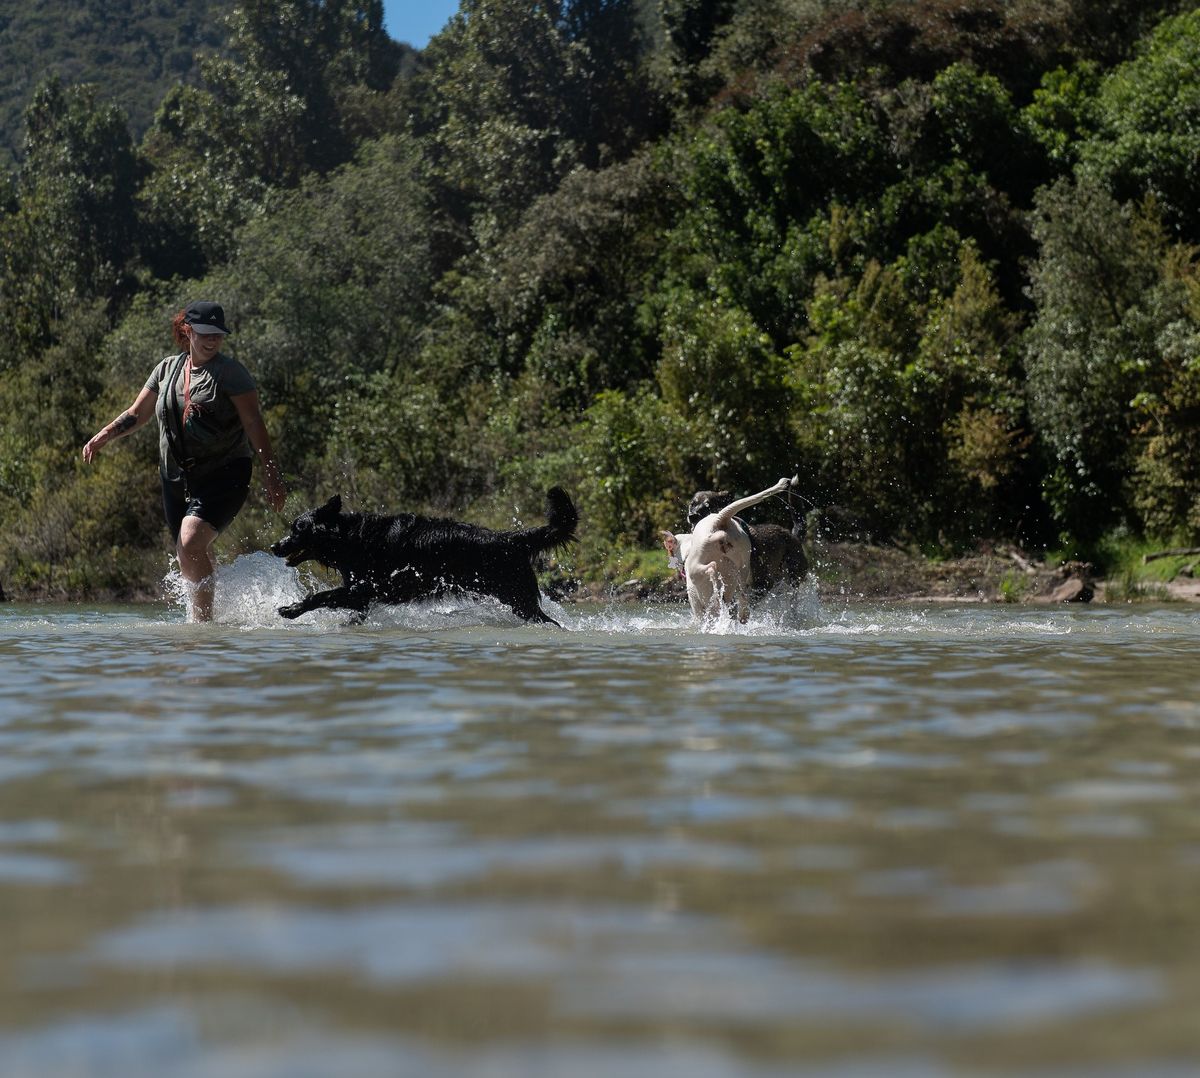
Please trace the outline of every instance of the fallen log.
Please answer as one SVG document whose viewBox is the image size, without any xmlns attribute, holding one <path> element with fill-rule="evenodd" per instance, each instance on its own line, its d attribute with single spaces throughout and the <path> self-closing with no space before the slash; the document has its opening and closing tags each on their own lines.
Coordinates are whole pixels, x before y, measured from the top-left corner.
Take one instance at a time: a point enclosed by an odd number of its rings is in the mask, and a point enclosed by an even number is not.
<svg viewBox="0 0 1200 1078">
<path fill-rule="evenodd" d="M 1188 556 L 1200 554 L 1200 548 L 1181 548 L 1179 549 L 1172 549 L 1144 554 L 1142 560 L 1144 565 L 1152 561 L 1167 557 L 1181 556 Z"/>
<path fill-rule="evenodd" d="M 1027 575 L 1035 575 L 1037 571 L 1035 567 L 1025 558 L 1015 551 L 1010 551 L 1009 556 Z"/>
</svg>

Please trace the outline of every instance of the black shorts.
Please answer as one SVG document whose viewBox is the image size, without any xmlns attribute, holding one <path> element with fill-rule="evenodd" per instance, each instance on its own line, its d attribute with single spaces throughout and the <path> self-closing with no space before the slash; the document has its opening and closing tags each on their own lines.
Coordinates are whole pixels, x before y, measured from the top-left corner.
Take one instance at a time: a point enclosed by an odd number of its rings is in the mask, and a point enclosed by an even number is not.
<svg viewBox="0 0 1200 1078">
<path fill-rule="evenodd" d="M 218 533 L 224 530 L 234 519 L 244 503 L 248 493 L 252 469 L 252 459 L 238 458 L 197 479 L 161 480 L 165 519 L 173 541 L 177 544 L 184 516 L 197 517 L 212 526 Z"/>
</svg>

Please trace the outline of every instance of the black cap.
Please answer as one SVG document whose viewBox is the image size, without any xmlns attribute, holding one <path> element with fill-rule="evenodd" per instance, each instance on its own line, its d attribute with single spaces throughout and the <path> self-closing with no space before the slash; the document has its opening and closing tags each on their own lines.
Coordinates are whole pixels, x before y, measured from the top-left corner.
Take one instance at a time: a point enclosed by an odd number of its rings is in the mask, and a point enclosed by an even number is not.
<svg viewBox="0 0 1200 1078">
<path fill-rule="evenodd" d="M 197 301 L 188 305 L 185 311 L 185 323 L 201 334 L 213 334 L 218 333 L 227 335 L 231 332 L 225 325 L 223 308 L 220 304 L 209 301 Z"/>
</svg>

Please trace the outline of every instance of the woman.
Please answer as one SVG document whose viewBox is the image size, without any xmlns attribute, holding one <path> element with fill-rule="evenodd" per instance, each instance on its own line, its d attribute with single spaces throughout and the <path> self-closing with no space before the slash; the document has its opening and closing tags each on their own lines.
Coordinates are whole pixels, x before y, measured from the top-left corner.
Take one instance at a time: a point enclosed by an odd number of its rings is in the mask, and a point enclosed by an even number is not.
<svg viewBox="0 0 1200 1078">
<path fill-rule="evenodd" d="M 262 459 L 267 500 L 274 510 L 282 510 L 287 494 L 272 452 L 253 378 L 242 365 L 219 351 L 228 333 L 222 307 L 215 302 L 193 302 L 173 319 L 173 334 L 183 353 L 165 358 L 157 365 L 131 407 L 98 432 L 83 448 L 83 459 L 90 463 L 107 443 L 132 433 L 156 414 L 160 430 L 159 449 L 164 511 L 184 579 L 191 585 L 191 620 L 210 620 L 212 613 L 214 564 L 211 547 L 218 535 L 232 522 L 247 497 L 254 453 Z"/>
</svg>

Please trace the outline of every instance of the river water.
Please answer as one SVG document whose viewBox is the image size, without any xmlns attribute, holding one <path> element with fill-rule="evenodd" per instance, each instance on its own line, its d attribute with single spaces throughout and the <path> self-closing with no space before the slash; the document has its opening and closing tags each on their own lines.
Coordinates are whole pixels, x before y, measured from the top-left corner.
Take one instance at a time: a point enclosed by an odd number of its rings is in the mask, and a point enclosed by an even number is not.
<svg viewBox="0 0 1200 1078">
<path fill-rule="evenodd" d="M 379 610 L 358 627 L 321 612 L 284 624 L 272 610 L 302 594 L 300 578 L 265 555 L 250 555 L 223 571 L 216 625 L 186 625 L 178 606 L 0 608 L 0 1075 L 225 1078 L 530 1078 L 1045 1075 L 1170 1077 L 1200 1074 L 1200 612 L 1184 607 L 886 606 L 783 595 L 756 610 L 747 626 L 694 627 L 683 604 L 550 606 L 565 629 L 526 626 L 487 602 Z"/>
</svg>

